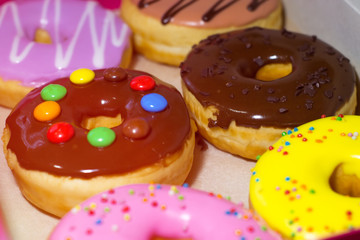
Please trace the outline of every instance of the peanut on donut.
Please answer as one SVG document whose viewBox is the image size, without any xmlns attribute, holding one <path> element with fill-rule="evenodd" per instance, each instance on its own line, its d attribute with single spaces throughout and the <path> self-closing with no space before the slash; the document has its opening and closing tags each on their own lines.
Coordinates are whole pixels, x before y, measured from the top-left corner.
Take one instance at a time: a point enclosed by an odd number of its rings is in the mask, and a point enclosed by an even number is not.
<svg viewBox="0 0 360 240">
<path fill-rule="evenodd" d="M 192 165 L 194 144 L 195 127 L 190 119 L 184 102 L 180 94 L 175 88 L 163 83 L 152 75 L 142 72 L 117 68 L 93 71 L 88 69 L 80 69 L 73 72 L 70 77 L 56 80 L 32 91 L 19 103 L 7 119 L 3 137 L 5 156 L 24 196 L 36 206 L 54 215 L 61 216 L 76 204 L 97 193 L 119 185 L 150 182 L 176 184 L 182 184 L 189 172 Z"/>
</svg>

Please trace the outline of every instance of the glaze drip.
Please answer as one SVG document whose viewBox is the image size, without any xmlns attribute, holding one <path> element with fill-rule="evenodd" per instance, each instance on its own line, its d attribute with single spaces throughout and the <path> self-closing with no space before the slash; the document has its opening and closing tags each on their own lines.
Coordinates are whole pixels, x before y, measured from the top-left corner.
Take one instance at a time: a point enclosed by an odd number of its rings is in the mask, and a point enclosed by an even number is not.
<svg viewBox="0 0 360 240">
<path fill-rule="evenodd" d="M 257 8 L 266 1 L 268 0 L 254 0 L 248 5 L 247 9 L 250 11 L 256 11 Z"/>
<path fill-rule="evenodd" d="M 180 4 L 185 0 L 181 0 L 175 4 L 167 11 L 166 11 L 161 20 L 162 24 L 168 24 L 175 15 L 182 10 L 189 6 L 197 0 L 191 0 L 190 2 L 186 3 L 183 5 L 181 6 Z"/>
<path fill-rule="evenodd" d="M 233 7 L 238 8 L 234 5 L 240 2 L 240 0 L 231 0 L 229 1 L 219 0 L 208 2 L 206 7 L 204 1 L 200 0 L 183 0 L 171 1 L 171 5 L 167 5 L 170 3 L 164 3 L 164 1 L 158 0 L 141 0 L 137 2 L 138 9 L 145 9 L 157 4 L 162 8 L 164 12 L 161 17 L 161 23 L 165 25 L 171 22 L 173 18 L 181 12 L 190 9 L 194 5 L 198 5 L 193 8 L 197 8 L 196 14 L 202 12 L 200 19 L 205 22 L 211 21 L 218 15 L 223 12 L 227 9 Z M 268 0 L 249 0 L 244 7 L 244 11 L 253 12 L 255 11 Z M 200 7 L 197 7 L 201 5 L 201 9 L 198 9 Z M 164 8 L 165 5 L 168 7 Z"/>
<path fill-rule="evenodd" d="M 209 9 L 202 17 L 202 21 L 203 19 L 205 22 L 209 21 L 213 18 L 219 13 L 225 9 L 229 7 L 236 2 L 240 0 L 234 0 L 222 6 L 218 6 L 223 2 L 223 0 L 219 0 L 216 4 Z"/>
</svg>

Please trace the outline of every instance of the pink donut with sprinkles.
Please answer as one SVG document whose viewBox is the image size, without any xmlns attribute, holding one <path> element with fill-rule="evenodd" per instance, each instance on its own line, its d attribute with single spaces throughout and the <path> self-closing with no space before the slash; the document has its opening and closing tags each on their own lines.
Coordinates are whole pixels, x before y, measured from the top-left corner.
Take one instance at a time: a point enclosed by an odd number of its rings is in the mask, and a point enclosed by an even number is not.
<svg viewBox="0 0 360 240">
<path fill-rule="evenodd" d="M 32 1 L 8 1 L 0 6 L 0 58 L 0 106 L 12 107 L 32 89 L 40 86 L 52 80 L 70 75 L 75 70 L 81 68 L 97 69 L 121 66 L 125 68 L 130 64 L 132 52 L 130 40 L 131 31 L 115 12 L 105 8 L 96 1 L 64 0 L 34 0 Z"/>
<path fill-rule="evenodd" d="M 145 184 L 138 184 L 119 187 L 97 195 L 76 206 L 64 216 L 50 236 L 50 240 L 105 239 L 125 239 L 138 240 L 151 239 L 155 237 L 182 239 L 210 239 L 243 240 L 265 240 L 280 239 L 277 234 L 261 224 L 261 220 L 251 212 L 243 208 L 242 204 L 235 204 L 217 195 L 185 187 L 178 186 Z"/>
</svg>

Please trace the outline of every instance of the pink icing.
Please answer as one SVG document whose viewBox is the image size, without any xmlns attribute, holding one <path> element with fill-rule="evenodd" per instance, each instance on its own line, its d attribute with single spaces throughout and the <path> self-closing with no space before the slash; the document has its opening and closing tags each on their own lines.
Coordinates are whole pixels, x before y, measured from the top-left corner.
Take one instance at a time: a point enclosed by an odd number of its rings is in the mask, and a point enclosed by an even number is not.
<svg viewBox="0 0 360 240">
<path fill-rule="evenodd" d="M 214 239 L 238 239 L 280 239 L 278 235 L 268 229 L 260 223 L 259 218 L 241 206 L 212 194 L 180 186 L 136 184 L 124 186 L 99 194 L 87 200 L 64 216 L 52 233 L 49 240 L 62 240 L 69 239 L 73 240 L 100 239 L 123 239 L 140 240 L 149 239 L 153 236 L 171 238 Z"/>
<path fill-rule="evenodd" d="M 117 66 L 120 64 L 123 52 L 128 47 L 130 30 L 114 12 L 103 8 L 95 1 L 53 0 L 36 0 L 32 1 L 6 2 L 0 8 L 0 59 L 0 76 L 5 80 L 20 80 L 24 86 L 36 87 L 50 80 L 66 76 L 76 69 L 81 68 L 97 69 Z M 42 28 L 48 31 L 54 44 L 41 44 L 33 41 L 34 35 L 37 28 Z"/>
<path fill-rule="evenodd" d="M 280 0 L 274 0 L 258 1 L 262 3 L 253 11 L 249 11 L 247 8 L 250 3 L 255 0 L 242 0 L 236 1 L 229 7 L 223 10 L 211 20 L 205 23 L 202 19 L 202 16 L 211 8 L 217 4 L 220 0 L 201 0 L 193 1 L 188 0 L 181 2 L 180 7 L 190 3 L 189 6 L 177 12 L 175 16 L 171 20 L 172 24 L 188 26 L 192 27 L 211 28 L 228 27 L 232 26 L 236 27 L 245 25 L 259 19 L 268 17 L 280 4 Z M 151 2 L 147 7 L 139 9 L 141 12 L 147 15 L 160 20 L 165 13 L 167 11 L 173 7 L 180 0 L 160 0 L 156 1 L 146 0 L 145 3 Z M 220 9 L 232 1 L 220 1 L 220 5 L 218 5 L 216 9 Z M 131 2 L 137 6 L 141 0 L 131 0 Z"/>
<path fill-rule="evenodd" d="M 104 7 L 110 9 L 115 9 L 119 8 L 121 4 L 121 0 L 98 0 L 99 3 Z"/>
</svg>

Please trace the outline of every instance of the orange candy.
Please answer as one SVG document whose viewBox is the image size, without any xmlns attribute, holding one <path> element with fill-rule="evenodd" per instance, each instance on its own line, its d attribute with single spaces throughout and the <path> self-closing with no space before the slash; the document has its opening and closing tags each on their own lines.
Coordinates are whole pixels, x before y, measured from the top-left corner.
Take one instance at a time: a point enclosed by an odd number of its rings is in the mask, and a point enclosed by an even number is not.
<svg viewBox="0 0 360 240">
<path fill-rule="evenodd" d="M 61 111 L 61 107 L 60 106 L 57 102 L 51 101 L 45 101 L 36 106 L 36 107 L 34 110 L 33 114 L 36 120 L 43 122 L 50 121 L 54 119 L 59 115 Z"/>
</svg>

